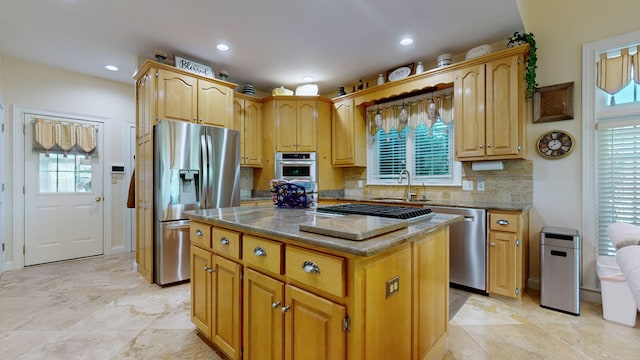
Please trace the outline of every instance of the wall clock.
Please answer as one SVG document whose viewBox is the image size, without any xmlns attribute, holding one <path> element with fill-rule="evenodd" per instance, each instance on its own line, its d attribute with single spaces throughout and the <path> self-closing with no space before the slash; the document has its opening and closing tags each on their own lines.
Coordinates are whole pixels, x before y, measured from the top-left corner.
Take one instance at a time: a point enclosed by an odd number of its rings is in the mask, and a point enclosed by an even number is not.
<svg viewBox="0 0 640 360">
<path fill-rule="evenodd" d="M 571 134 L 565 131 L 555 129 L 543 133 L 538 139 L 536 143 L 538 153 L 543 157 L 549 159 L 559 159 L 565 157 L 571 153 L 575 145 L 575 141 Z"/>
</svg>

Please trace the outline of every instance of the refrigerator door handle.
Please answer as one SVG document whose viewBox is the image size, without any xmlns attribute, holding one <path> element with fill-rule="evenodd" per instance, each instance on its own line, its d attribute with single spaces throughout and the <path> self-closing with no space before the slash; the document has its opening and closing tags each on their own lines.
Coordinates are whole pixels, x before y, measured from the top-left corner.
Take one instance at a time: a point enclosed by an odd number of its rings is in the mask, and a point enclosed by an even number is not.
<svg viewBox="0 0 640 360">
<path fill-rule="evenodd" d="M 214 182 L 216 182 L 214 171 L 214 165 L 212 137 L 210 134 L 206 134 L 205 137 L 206 141 L 207 161 L 206 166 L 203 170 L 207 173 L 206 177 L 208 181 L 203 185 L 207 187 L 206 207 L 203 208 L 212 208 L 216 206 L 213 200 Z"/>
<path fill-rule="evenodd" d="M 202 179 L 201 184 L 201 208 L 203 209 L 208 208 L 209 193 L 209 185 L 208 170 L 209 160 L 208 158 L 209 154 L 207 146 L 206 135 L 202 134 L 200 137 L 201 166 Z"/>
</svg>

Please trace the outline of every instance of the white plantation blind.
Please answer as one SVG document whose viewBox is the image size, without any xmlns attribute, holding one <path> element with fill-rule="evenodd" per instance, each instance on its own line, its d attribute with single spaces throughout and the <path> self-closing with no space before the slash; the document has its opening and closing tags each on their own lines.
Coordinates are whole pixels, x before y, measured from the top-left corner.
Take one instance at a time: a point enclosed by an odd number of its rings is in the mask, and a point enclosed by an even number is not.
<svg viewBox="0 0 640 360">
<path fill-rule="evenodd" d="M 452 162 L 452 149 L 450 135 L 451 135 L 450 126 L 444 124 L 438 120 L 430 130 L 423 122 L 415 130 L 414 172 L 416 176 L 440 176 L 449 177 L 453 175 Z"/>
<path fill-rule="evenodd" d="M 635 118 L 621 122 L 599 122 L 596 131 L 596 173 L 598 255 L 615 255 L 615 250 L 610 241 L 607 234 L 607 226 L 613 222 L 622 222 L 640 224 L 640 115 Z"/>
<path fill-rule="evenodd" d="M 406 126 L 399 134 L 394 127 L 387 135 L 382 129 L 378 130 L 376 137 L 378 165 L 374 174 L 378 179 L 386 179 L 397 178 L 399 173 L 406 168 L 406 151 L 407 133 L 408 129 Z"/>
</svg>

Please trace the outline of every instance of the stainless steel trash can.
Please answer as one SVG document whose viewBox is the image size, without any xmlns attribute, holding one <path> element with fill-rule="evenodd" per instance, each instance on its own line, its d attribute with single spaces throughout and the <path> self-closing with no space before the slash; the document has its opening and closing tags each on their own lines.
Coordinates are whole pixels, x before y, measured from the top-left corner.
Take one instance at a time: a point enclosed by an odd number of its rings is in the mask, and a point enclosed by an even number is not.
<svg viewBox="0 0 640 360">
<path fill-rule="evenodd" d="M 541 229 L 540 238 L 541 270 L 540 305 L 543 307 L 579 316 L 580 312 L 579 290 L 580 280 L 580 237 L 577 230 L 565 228 L 545 226 Z"/>
</svg>

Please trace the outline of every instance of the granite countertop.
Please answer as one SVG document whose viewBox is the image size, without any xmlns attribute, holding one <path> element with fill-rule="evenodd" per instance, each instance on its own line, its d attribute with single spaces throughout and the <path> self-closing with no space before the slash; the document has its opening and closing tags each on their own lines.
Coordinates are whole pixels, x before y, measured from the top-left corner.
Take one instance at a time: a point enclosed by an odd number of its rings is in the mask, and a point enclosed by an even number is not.
<svg viewBox="0 0 640 360">
<path fill-rule="evenodd" d="M 532 203 L 510 202 L 497 202 L 470 200 L 415 200 L 409 201 L 398 199 L 385 198 L 361 196 L 344 196 L 346 197 L 334 198 L 330 200 L 353 201 L 367 201 L 394 204 L 421 204 L 426 207 L 433 206 L 464 207 L 462 208 L 477 208 L 489 210 L 520 211 L 526 211 L 532 207 Z M 330 198 L 322 198 L 321 196 L 320 200 L 327 200 Z"/>
<path fill-rule="evenodd" d="M 330 236 L 303 231 L 299 229 L 300 224 L 322 224 L 337 229 L 341 229 L 358 227 L 362 232 L 371 231 L 375 228 L 389 223 L 389 219 L 371 216 L 357 215 L 334 216 L 314 212 L 314 209 L 284 209 L 276 208 L 272 205 L 260 205 L 256 206 L 197 210 L 186 212 L 192 220 L 200 221 L 238 231 L 266 237 L 274 237 L 285 240 L 292 244 L 299 243 L 333 250 L 356 256 L 371 256 L 448 225 L 463 220 L 462 215 L 436 214 L 423 220 L 394 220 L 407 222 L 405 227 L 359 241 L 348 240 Z"/>
</svg>

